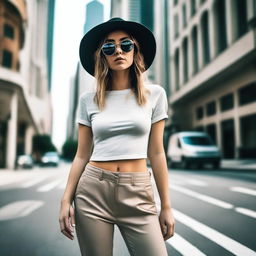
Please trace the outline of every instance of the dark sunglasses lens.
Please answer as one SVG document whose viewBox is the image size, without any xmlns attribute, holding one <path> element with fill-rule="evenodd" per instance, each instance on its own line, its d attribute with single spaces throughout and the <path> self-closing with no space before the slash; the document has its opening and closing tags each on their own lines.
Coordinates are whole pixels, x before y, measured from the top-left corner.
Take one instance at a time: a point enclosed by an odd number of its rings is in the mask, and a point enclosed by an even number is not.
<svg viewBox="0 0 256 256">
<path fill-rule="evenodd" d="M 132 41 L 126 40 L 128 41 L 123 41 L 121 44 L 121 48 L 124 52 L 128 52 L 132 50 L 134 46 Z"/>
<path fill-rule="evenodd" d="M 103 45 L 102 50 L 105 55 L 113 55 L 115 51 L 115 45 L 111 43 L 107 43 Z"/>
</svg>

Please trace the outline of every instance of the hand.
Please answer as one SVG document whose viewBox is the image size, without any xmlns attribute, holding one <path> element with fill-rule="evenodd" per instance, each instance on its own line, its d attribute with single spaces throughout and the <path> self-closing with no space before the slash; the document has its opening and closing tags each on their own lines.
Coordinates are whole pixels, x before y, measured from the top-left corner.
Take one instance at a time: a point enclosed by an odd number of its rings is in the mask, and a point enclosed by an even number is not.
<svg viewBox="0 0 256 256">
<path fill-rule="evenodd" d="M 67 202 L 62 202 L 61 204 L 59 220 L 60 225 L 60 229 L 63 234 L 72 240 L 74 239 L 74 238 L 73 231 L 74 233 L 73 227 L 75 226 L 74 211 L 74 210 L 71 204 Z"/>
<path fill-rule="evenodd" d="M 161 229 L 164 239 L 165 241 L 174 235 L 174 230 L 175 220 L 173 216 L 172 209 L 170 208 L 164 208 L 166 209 L 161 209 L 159 217 L 159 220 Z"/>
</svg>

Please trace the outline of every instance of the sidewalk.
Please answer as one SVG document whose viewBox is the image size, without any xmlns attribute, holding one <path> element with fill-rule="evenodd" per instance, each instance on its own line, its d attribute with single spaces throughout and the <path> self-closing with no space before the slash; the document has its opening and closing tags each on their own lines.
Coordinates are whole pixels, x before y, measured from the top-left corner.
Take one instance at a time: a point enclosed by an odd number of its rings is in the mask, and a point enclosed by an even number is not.
<svg viewBox="0 0 256 256">
<path fill-rule="evenodd" d="M 224 169 L 242 170 L 255 171 L 256 171 L 256 158 L 254 159 L 222 159 L 221 164 L 221 168 Z"/>
</svg>

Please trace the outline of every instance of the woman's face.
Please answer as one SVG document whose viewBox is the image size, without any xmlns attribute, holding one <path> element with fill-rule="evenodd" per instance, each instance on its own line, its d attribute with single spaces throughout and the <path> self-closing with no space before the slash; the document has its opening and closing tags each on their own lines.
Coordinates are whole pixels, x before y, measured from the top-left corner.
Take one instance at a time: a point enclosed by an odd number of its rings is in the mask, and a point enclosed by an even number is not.
<svg viewBox="0 0 256 256">
<path fill-rule="evenodd" d="M 125 52 L 120 48 L 120 44 L 124 39 L 128 39 L 132 40 L 130 36 L 124 31 L 115 31 L 108 34 L 108 35 L 104 43 L 108 42 L 112 42 L 115 44 L 119 44 L 119 45 L 116 46 L 116 50 L 114 54 L 110 56 L 105 56 L 107 62 L 110 69 L 115 71 L 119 71 L 127 69 L 131 66 L 133 62 L 134 48 L 130 51 L 129 52 Z M 122 58 L 122 60 L 117 60 L 117 58 Z"/>
</svg>

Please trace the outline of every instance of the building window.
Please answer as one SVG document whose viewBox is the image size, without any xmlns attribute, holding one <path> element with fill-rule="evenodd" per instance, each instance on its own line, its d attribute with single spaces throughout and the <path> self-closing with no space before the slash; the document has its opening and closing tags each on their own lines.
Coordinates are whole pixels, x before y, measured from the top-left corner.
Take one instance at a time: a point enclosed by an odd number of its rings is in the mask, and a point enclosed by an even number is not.
<svg viewBox="0 0 256 256">
<path fill-rule="evenodd" d="M 194 130 L 200 132 L 204 132 L 204 127 L 202 126 L 198 126 L 194 128 Z"/>
<path fill-rule="evenodd" d="M 17 61 L 16 70 L 19 71 L 20 69 L 20 63 L 21 62 Z"/>
<path fill-rule="evenodd" d="M 10 39 L 14 39 L 14 29 L 11 25 L 7 24 L 4 24 L 4 36 L 10 38 Z"/>
<path fill-rule="evenodd" d="M 215 4 L 215 14 L 216 18 L 215 23 L 216 21 L 217 43 L 217 52 L 218 54 L 222 52 L 227 46 L 227 41 L 226 22 L 226 14 L 225 5 L 225 1 L 221 0 L 217 0 Z"/>
<path fill-rule="evenodd" d="M 174 17 L 174 36 L 176 39 L 179 35 L 179 23 L 178 16 L 177 13 Z"/>
<path fill-rule="evenodd" d="M 198 59 L 198 40 L 197 27 L 194 27 L 192 30 L 192 45 L 193 49 L 192 53 L 193 57 L 193 74 L 196 74 L 197 73 L 199 68 Z"/>
<path fill-rule="evenodd" d="M 175 58 L 174 56 L 175 64 L 175 74 L 174 72 L 175 78 L 175 84 L 176 90 L 179 90 L 179 85 L 180 81 L 179 76 L 179 50 L 178 48 L 175 52 Z"/>
<path fill-rule="evenodd" d="M 221 107 L 221 111 L 225 111 L 233 108 L 234 106 L 234 101 L 233 94 L 231 93 L 227 95 L 226 95 L 222 97 L 221 96 L 220 103 Z"/>
<path fill-rule="evenodd" d="M 197 120 L 199 120 L 203 118 L 203 107 L 198 107 L 196 110 L 196 116 Z"/>
<path fill-rule="evenodd" d="M 206 130 L 208 134 L 214 142 L 215 144 L 217 143 L 216 134 L 216 125 L 214 124 L 210 124 L 206 126 Z"/>
<path fill-rule="evenodd" d="M 196 0 L 191 0 L 191 17 L 195 15 L 196 11 Z"/>
<path fill-rule="evenodd" d="M 185 84 L 188 80 L 188 42 L 187 38 L 185 38 L 182 44 L 183 54 L 183 68 L 184 82 Z"/>
<path fill-rule="evenodd" d="M 256 82 L 254 82 L 244 87 L 239 89 L 239 104 L 242 105 L 248 104 L 256 101 Z"/>
<path fill-rule="evenodd" d="M 187 21 L 186 8 L 186 4 L 183 4 L 182 6 L 182 10 L 183 24 L 184 29 L 187 25 Z"/>
<path fill-rule="evenodd" d="M 203 62 L 205 66 L 210 60 L 210 52 L 209 37 L 209 33 L 208 18 L 208 12 L 205 12 L 202 16 L 202 34 L 203 56 Z"/>
<path fill-rule="evenodd" d="M 237 29 L 237 38 L 241 37 L 243 35 L 247 32 L 248 28 L 247 17 L 247 6 L 246 1 L 235 0 L 237 1 L 235 1 L 236 9 L 235 7 L 236 11 Z"/>
<path fill-rule="evenodd" d="M 210 102 L 206 105 L 206 110 L 207 116 L 211 116 L 215 114 L 216 112 L 216 102 L 214 101 Z"/>
<path fill-rule="evenodd" d="M 12 52 L 11 52 L 7 50 L 3 50 L 3 53 L 2 66 L 7 68 L 11 68 L 12 66 Z"/>
</svg>

